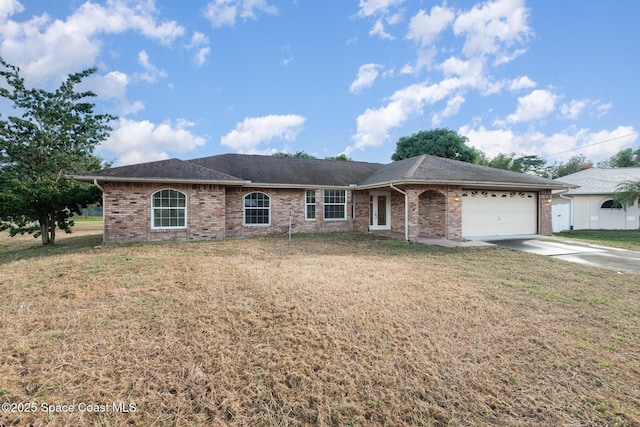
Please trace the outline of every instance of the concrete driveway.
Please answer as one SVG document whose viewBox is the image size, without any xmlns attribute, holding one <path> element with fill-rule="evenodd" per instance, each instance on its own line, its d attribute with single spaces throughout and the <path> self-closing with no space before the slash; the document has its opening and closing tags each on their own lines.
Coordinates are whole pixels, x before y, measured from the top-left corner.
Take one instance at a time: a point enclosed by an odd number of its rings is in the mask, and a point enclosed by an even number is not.
<svg viewBox="0 0 640 427">
<path fill-rule="evenodd" d="M 640 274 L 640 252 L 614 248 L 549 237 L 527 238 L 490 241 L 494 244 L 541 255 L 551 256 L 562 260 L 595 266 L 626 273 Z"/>
</svg>

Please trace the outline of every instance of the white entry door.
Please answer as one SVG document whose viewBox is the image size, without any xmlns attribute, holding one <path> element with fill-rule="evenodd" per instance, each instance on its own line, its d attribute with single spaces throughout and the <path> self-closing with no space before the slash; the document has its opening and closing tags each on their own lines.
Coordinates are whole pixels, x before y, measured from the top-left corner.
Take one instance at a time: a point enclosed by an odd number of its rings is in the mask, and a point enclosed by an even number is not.
<svg viewBox="0 0 640 427">
<path fill-rule="evenodd" d="M 370 194 L 370 230 L 391 230 L 391 196 L 390 192 L 378 191 L 372 191 Z"/>
</svg>

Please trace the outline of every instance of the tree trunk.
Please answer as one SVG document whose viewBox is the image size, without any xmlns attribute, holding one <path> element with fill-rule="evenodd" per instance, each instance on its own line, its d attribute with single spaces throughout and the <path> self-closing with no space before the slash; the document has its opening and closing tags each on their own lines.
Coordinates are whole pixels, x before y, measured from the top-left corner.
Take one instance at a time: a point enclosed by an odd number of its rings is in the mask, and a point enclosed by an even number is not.
<svg viewBox="0 0 640 427">
<path fill-rule="evenodd" d="M 40 236 L 42 240 L 42 244 L 46 246 L 49 242 L 48 225 L 48 215 L 44 214 L 41 214 L 39 220 L 38 220 L 40 227 Z"/>
<path fill-rule="evenodd" d="M 55 245 L 55 214 L 44 213 L 39 219 L 41 236 L 43 245 Z"/>
<path fill-rule="evenodd" d="M 49 227 L 50 232 L 49 243 L 52 245 L 56 244 L 55 243 L 56 231 L 56 227 L 55 214 L 50 215 L 50 222 Z"/>
</svg>

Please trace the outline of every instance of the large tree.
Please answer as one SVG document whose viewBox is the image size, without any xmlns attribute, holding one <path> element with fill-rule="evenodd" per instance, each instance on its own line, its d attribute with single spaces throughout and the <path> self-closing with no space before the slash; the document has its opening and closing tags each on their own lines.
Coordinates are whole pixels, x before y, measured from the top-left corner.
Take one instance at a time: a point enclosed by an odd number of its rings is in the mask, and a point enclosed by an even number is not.
<svg viewBox="0 0 640 427">
<path fill-rule="evenodd" d="M 468 138 L 464 136 L 460 136 L 456 131 L 445 128 L 439 128 L 427 131 L 420 131 L 407 137 L 402 137 L 398 140 L 396 150 L 391 159 L 395 161 L 424 154 L 453 159 L 473 163 L 477 161 L 481 153 L 477 150 L 466 145 Z"/>
<path fill-rule="evenodd" d="M 95 72 L 95 67 L 71 75 L 53 92 L 26 87 L 19 68 L 6 62 L 0 57 L 0 75 L 4 80 L 0 85 L 0 95 L 11 102 L 18 115 L 0 119 L 0 229 L 10 229 L 11 235 L 40 232 L 43 244 L 55 244 L 56 227 L 68 233 L 73 223 L 70 219 L 74 213 L 80 213 L 82 207 L 99 200 L 100 194 L 97 189 L 69 179 L 68 174 L 100 168 L 101 162 L 93 153 L 95 146 L 108 137 L 111 128 L 108 123 L 115 118 L 107 114 L 94 114 L 94 104 L 87 101 L 96 95 L 90 91 L 78 92 L 76 87 L 82 80 Z"/>
<path fill-rule="evenodd" d="M 553 166 L 549 166 L 545 160 L 537 155 L 524 155 L 516 156 L 515 153 L 508 154 L 500 153 L 493 158 L 489 159 L 482 156 L 477 163 L 487 166 L 500 169 L 508 170 L 531 175 L 535 175 L 547 178 L 553 178 L 555 173 L 555 169 Z"/>
<path fill-rule="evenodd" d="M 556 177 L 560 177 L 575 173 L 587 169 L 592 168 L 593 166 L 592 162 L 585 157 L 585 156 L 581 154 L 572 156 L 567 162 L 562 162 L 555 165 L 556 171 Z"/>
<path fill-rule="evenodd" d="M 597 165 L 600 167 L 616 168 L 633 167 L 640 167 L 640 149 L 633 150 L 632 148 L 628 148 L 620 151 L 611 157 L 608 161 L 602 162 Z"/>
</svg>

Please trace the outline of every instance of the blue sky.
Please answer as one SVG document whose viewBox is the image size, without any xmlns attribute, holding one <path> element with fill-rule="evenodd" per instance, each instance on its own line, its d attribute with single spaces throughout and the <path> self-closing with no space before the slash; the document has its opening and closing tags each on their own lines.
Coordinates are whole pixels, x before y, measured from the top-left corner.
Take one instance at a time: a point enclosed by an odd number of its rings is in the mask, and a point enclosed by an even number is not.
<svg viewBox="0 0 640 427">
<path fill-rule="evenodd" d="M 470 144 L 492 157 L 499 153 L 538 154 L 552 163 L 579 153 L 594 161 L 605 160 L 623 148 L 639 148 L 640 59 L 640 2 L 629 0 L 606 2 L 590 0 L 542 1 L 508 0 L 483 1 L 317 0 L 103 1 L 0 0 L 0 57 L 21 68 L 28 84 L 53 90 L 68 74 L 97 65 L 98 71 L 85 85 L 98 94 L 97 110 L 118 116 L 111 137 L 100 146 L 97 154 L 119 165 L 176 157 L 186 159 L 230 152 L 268 154 L 278 151 L 302 151 L 321 158 L 345 153 L 356 160 L 388 163 L 400 136 L 444 126 L 468 137 Z M 2 116 L 15 113 L 5 104 L 0 104 Z"/>
</svg>

